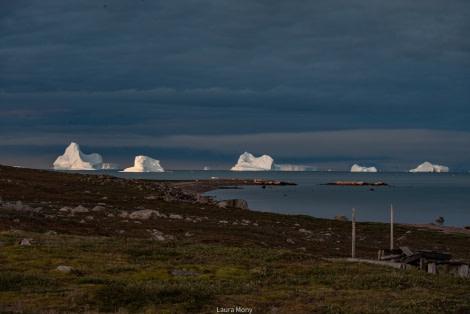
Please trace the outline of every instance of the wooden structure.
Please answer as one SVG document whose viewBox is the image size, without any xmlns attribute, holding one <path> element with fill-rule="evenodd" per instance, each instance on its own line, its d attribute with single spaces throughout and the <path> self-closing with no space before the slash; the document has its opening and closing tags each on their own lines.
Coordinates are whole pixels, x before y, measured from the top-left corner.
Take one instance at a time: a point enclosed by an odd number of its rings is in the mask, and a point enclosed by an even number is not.
<svg viewBox="0 0 470 314">
<path fill-rule="evenodd" d="M 444 273 L 454 273 L 461 277 L 470 277 L 469 265 L 464 263 L 451 261 L 452 257 L 450 253 L 445 253 L 432 251 L 422 250 L 417 253 L 413 253 L 408 247 L 401 247 L 398 249 L 381 249 L 378 253 L 378 261 L 387 261 L 400 264 L 402 264 L 404 269 L 408 268 L 406 265 L 418 267 L 420 269 L 432 273 L 439 273 L 440 265 L 442 266 L 441 268 Z"/>
</svg>

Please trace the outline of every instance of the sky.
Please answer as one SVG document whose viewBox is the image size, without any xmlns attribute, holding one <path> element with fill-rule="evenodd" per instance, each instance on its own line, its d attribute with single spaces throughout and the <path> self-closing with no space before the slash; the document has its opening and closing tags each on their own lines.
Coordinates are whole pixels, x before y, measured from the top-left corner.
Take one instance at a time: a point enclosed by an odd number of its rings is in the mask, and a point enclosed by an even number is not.
<svg viewBox="0 0 470 314">
<path fill-rule="evenodd" d="M 0 164 L 48 169 L 71 142 L 78 142 L 84 154 L 99 153 L 106 162 L 119 163 L 123 168 L 132 166 L 136 155 L 144 155 L 158 159 L 164 169 L 230 169 L 244 151 L 258 156 L 269 154 L 277 164 L 296 164 L 314 166 L 321 170 L 349 170 L 354 163 L 384 171 L 407 171 L 426 161 L 447 166 L 453 171 L 470 171 L 470 1 L 466 0 L 354 0 L 281 1 L 277 0 L 187 0 L 171 1 L 129 0 L 83 1 L 43 0 L 22 0 L 0 2 Z"/>
</svg>

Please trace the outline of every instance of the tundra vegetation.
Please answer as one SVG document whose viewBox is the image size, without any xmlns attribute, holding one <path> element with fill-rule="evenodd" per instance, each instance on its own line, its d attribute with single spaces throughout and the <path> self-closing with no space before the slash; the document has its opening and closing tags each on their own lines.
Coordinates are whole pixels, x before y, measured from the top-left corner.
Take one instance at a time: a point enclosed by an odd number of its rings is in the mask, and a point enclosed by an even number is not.
<svg viewBox="0 0 470 314">
<path fill-rule="evenodd" d="M 100 175 L 88 175 L 15 168 L 0 166 L 0 313 L 216 313 L 218 308 L 250 308 L 255 313 L 463 313 L 470 311 L 470 279 L 442 273 L 431 274 L 415 269 L 405 271 L 378 265 L 346 262 L 351 253 L 351 222 L 319 219 L 313 217 L 254 212 L 246 209 L 224 208 L 182 191 L 172 182 L 129 180 Z M 450 252 L 454 260 L 468 263 L 470 259 L 469 234 L 465 229 L 458 230 L 423 226 L 397 225 L 394 230 L 397 246 L 405 245 L 416 251 L 422 249 Z M 378 249 L 389 247 L 389 225 L 380 223 L 357 223 L 356 257 L 376 259 Z"/>
</svg>

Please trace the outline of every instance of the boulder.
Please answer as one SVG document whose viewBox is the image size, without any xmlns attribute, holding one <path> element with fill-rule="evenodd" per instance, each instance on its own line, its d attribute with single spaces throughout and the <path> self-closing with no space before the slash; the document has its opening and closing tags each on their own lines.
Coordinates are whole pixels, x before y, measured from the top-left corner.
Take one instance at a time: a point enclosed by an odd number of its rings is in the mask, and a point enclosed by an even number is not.
<svg viewBox="0 0 470 314">
<path fill-rule="evenodd" d="M 94 212 L 98 212 L 102 211 L 106 209 L 104 206 L 98 205 L 92 208 L 93 213 Z"/>
<path fill-rule="evenodd" d="M 178 214 L 170 214 L 169 218 L 172 219 L 182 220 L 183 218 L 183 216 Z"/>
<path fill-rule="evenodd" d="M 160 216 L 160 214 L 158 211 L 149 209 L 145 209 L 141 210 L 135 211 L 130 214 L 128 218 L 131 219 L 138 219 L 145 220 L 152 219 L 156 218 Z"/>
<path fill-rule="evenodd" d="M 78 206 L 72 209 L 71 210 L 72 213 L 87 213 L 90 211 L 87 208 L 81 205 Z"/>
<path fill-rule="evenodd" d="M 20 245 L 25 245 L 27 246 L 31 245 L 36 244 L 36 241 L 34 239 L 30 238 L 25 238 L 21 239 L 18 243 Z"/>
<path fill-rule="evenodd" d="M 349 220 L 346 216 L 342 215 L 336 215 L 333 219 L 333 220 L 342 221 L 349 221 Z"/>
<path fill-rule="evenodd" d="M 230 199 L 232 200 L 227 200 L 221 201 L 217 203 L 219 207 L 223 208 L 232 207 L 230 208 L 248 209 L 248 204 L 246 200 L 242 199 Z"/>
<path fill-rule="evenodd" d="M 67 272 L 68 273 L 73 271 L 74 269 L 74 268 L 70 266 L 61 265 L 57 267 L 56 270 L 63 272 Z"/>
</svg>

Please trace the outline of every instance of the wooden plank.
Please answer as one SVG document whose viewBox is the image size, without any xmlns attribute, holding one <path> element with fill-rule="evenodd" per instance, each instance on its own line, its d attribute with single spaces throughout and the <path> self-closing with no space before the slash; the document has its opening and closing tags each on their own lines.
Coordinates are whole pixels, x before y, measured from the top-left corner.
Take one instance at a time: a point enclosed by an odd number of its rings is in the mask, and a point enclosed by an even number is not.
<svg viewBox="0 0 470 314">
<path fill-rule="evenodd" d="M 397 259 L 402 257 L 402 255 L 400 254 L 396 254 L 398 255 L 390 255 L 382 256 L 381 255 L 380 260 L 384 260 Z"/>
<path fill-rule="evenodd" d="M 400 262 L 408 264 L 416 264 L 416 266 L 423 257 L 422 253 L 418 253 L 411 256 L 407 256 L 401 259 Z"/>
<path fill-rule="evenodd" d="M 436 252 L 432 251 L 422 251 L 422 256 L 428 259 L 437 260 L 449 260 L 452 258 L 451 254 L 445 253 Z"/>
<path fill-rule="evenodd" d="M 415 254 L 407 247 L 405 245 L 404 247 L 400 247 L 400 249 L 401 249 L 403 253 L 405 253 L 406 256 L 411 256 Z"/>
</svg>

